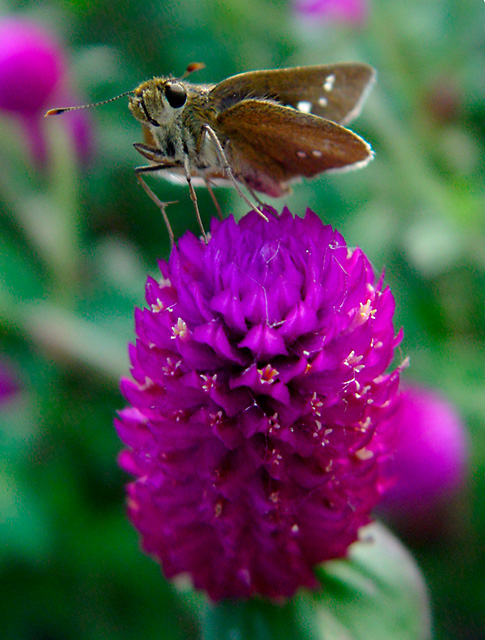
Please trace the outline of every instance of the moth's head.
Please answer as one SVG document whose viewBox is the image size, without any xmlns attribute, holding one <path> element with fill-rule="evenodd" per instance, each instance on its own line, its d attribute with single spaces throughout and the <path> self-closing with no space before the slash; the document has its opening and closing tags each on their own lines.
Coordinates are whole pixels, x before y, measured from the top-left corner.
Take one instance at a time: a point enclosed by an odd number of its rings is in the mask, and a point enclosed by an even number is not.
<svg viewBox="0 0 485 640">
<path fill-rule="evenodd" d="M 183 83 L 175 79 L 159 78 L 154 78 L 141 84 L 134 90 L 133 95 L 129 97 L 129 108 L 134 118 L 149 128 L 165 125 L 174 120 L 181 112 L 187 101 L 187 90 Z"/>
</svg>

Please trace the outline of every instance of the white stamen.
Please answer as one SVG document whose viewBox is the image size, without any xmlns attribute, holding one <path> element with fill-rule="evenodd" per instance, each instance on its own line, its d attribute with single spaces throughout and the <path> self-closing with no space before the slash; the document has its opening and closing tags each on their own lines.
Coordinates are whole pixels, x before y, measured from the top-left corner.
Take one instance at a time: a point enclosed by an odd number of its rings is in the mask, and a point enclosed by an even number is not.
<svg viewBox="0 0 485 640">
<path fill-rule="evenodd" d="M 369 450 L 364 447 L 355 452 L 355 457 L 362 461 L 365 461 L 370 459 L 374 457 L 374 453 L 370 450 Z"/>
<path fill-rule="evenodd" d="M 205 375 L 201 374 L 200 377 L 204 384 L 202 385 L 202 389 L 207 392 L 208 391 L 216 387 L 217 375 L 217 374 L 211 375 L 213 376 Z"/>
<path fill-rule="evenodd" d="M 164 306 L 162 302 L 158 297 L 156 300 L 156 303 L 151 305 L 151 309 L 154 313 L 158 313 L 164 310 Z"/>
<path fill-rule="evenodd" d="M 188 340 L 189 336 L 189 331 L 187 325 L 183 319 L 179 317 L 176 324 L 172 328 L 172 338 L 178 337 L 182 341 Z"/>
<path fill-rule="evenodd" d="M 143 384 L 138 384 L 138 387 L 140 391 L 144 391 L 150 389 L 155 386 L 155 385 L 154 381 L 150 378 L 146 376 Z"/>
<path fill-rule="evenodd" d="M 159 284 L 162 289 L 168 287 L 172 286 L 172 284 L 169 278 L 161 277 L 158 281 Z"/>
</svg>

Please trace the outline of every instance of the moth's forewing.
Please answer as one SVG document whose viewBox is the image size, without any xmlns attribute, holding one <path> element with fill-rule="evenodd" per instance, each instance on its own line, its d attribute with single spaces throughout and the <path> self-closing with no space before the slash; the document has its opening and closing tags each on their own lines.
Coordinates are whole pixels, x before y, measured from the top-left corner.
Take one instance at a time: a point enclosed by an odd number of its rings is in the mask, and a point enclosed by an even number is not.
<svg viewBox="0 0 485 640">
<path fill-rule="evenodd" d="M 375 79 L 375 70 L 368 65 L 360 63 L 341 63 L 284 69 L 253 71 L 233 76 L 217 84 L 210 92 L 210 98 L 217 111 L 223 111 L 245 99 L 268 99 L 304 112 L 320 116 L 338 123 L 347 123 L 358 115 L 369 90 Z"/>
<path fill-rule="evenodd" d="M 364 140 L 351 131 L 331 121 L 266 101 L 246 100 L 234 105 L 220 114 L 217 121 L 219 134 L 229 140 L 229 148 L 236 164 L 243 173 L 262 174 L 267 177 L 266 183 L 263 178 L 260 187 L 256 186 L 252 174 L 249 182 L 254 188 L 272 195 L 280 195 L 287 191 L 286 182 L 299 176 L 312 177 L 324 171 L 363 166 L 372 158 L 371 148 Z M 264 187 L 267 182 L 272 191 Z M 280 193 L 276 193 L 278 184 Z"/>
</svg>

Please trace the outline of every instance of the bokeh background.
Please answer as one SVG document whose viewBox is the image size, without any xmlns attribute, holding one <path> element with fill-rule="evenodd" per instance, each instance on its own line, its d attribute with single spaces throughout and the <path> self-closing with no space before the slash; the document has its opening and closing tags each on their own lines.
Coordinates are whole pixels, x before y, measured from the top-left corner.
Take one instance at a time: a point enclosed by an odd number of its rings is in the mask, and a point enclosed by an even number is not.
<svg viewBox="0 0 485 640">
<path fill-rule="evenodd" d="M 405 330 L 400 357 L 411 359 L 404 380 L 436 390 L 455 406 L 468 447 L 467 463 L 457 460 L 459 481 L 423 510 L 408 508 L 382 514 L 417 558 L 431 593 L 436 638 L 446 640 L 485 639 L 485 269 L 485 95 L 485 4 L 480 0 L 373 0 L 363 1 L 204 0 L 0 1 L 0 637 L 13 640 L 197 638 L 196 619 L 152 560 L 140 553 L 137 536 L 125 517 L 123 484 L 128 480 L 115 464 L 120 445 L 111 421 L 123 403 L 118 388 L 119 377 L 128 373 L 127 343 L 133 339 L 133 306 L 143 304 L 145 274 L 155 272 L 157 258 L 168 256 L 169 244 L 161 215 L 137 185 L 132 168 L 141 162 L 131 143 L 141 140 L 140 129 L 127 110 L 126 99 L 58 119 L 42 119 L 46 108 L 104 100 L 130 89 L 153 75 L 182 74 L 189 62 L 206 62 L 193 81 L 216 82 L 244 70 L 355 60 L 371 63 L 378 71 L 378 82 L 353 128 L 373 145 L 377 158 L 363 171 L 327 176 L 299 186 L 285 202 L 300 216 L 308 206 L 340 230 L 350 245 L 361 245 L 379 272 L 383 269 L 397 301 L 396 324 Z M 177 237 L 188 228 L 198 232 L 187 189 L 154 179 L 150 183 L 163 201 L 179 200 L 168 211 Z M 230 190 L 217 191 L 223 209 L 243 216 L 247 206 Z M 207 193 L 199 190 L 199 201 L 206 225 L 215 211 Z M 11 51 L 24 43 L 26 55 L 12 62 Z"/>
</svg>

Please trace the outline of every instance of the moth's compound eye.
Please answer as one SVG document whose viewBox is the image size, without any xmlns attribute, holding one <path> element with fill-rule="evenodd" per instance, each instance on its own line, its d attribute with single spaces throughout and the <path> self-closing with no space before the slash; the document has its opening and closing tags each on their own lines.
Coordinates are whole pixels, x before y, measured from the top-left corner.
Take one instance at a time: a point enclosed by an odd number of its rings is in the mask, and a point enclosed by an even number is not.
<svg viewBox="0 0 485 640">
<path fill-rule="evenodd" d="M 167 83 L 165 86 L 165 95 L 169 104 L 173 108 L 179 108 L 183 106 L 186 102 L 187 96 L 186 90 L 184 86 L 178 83 L 174 82 L 175 83 Z"/>
</svg>

